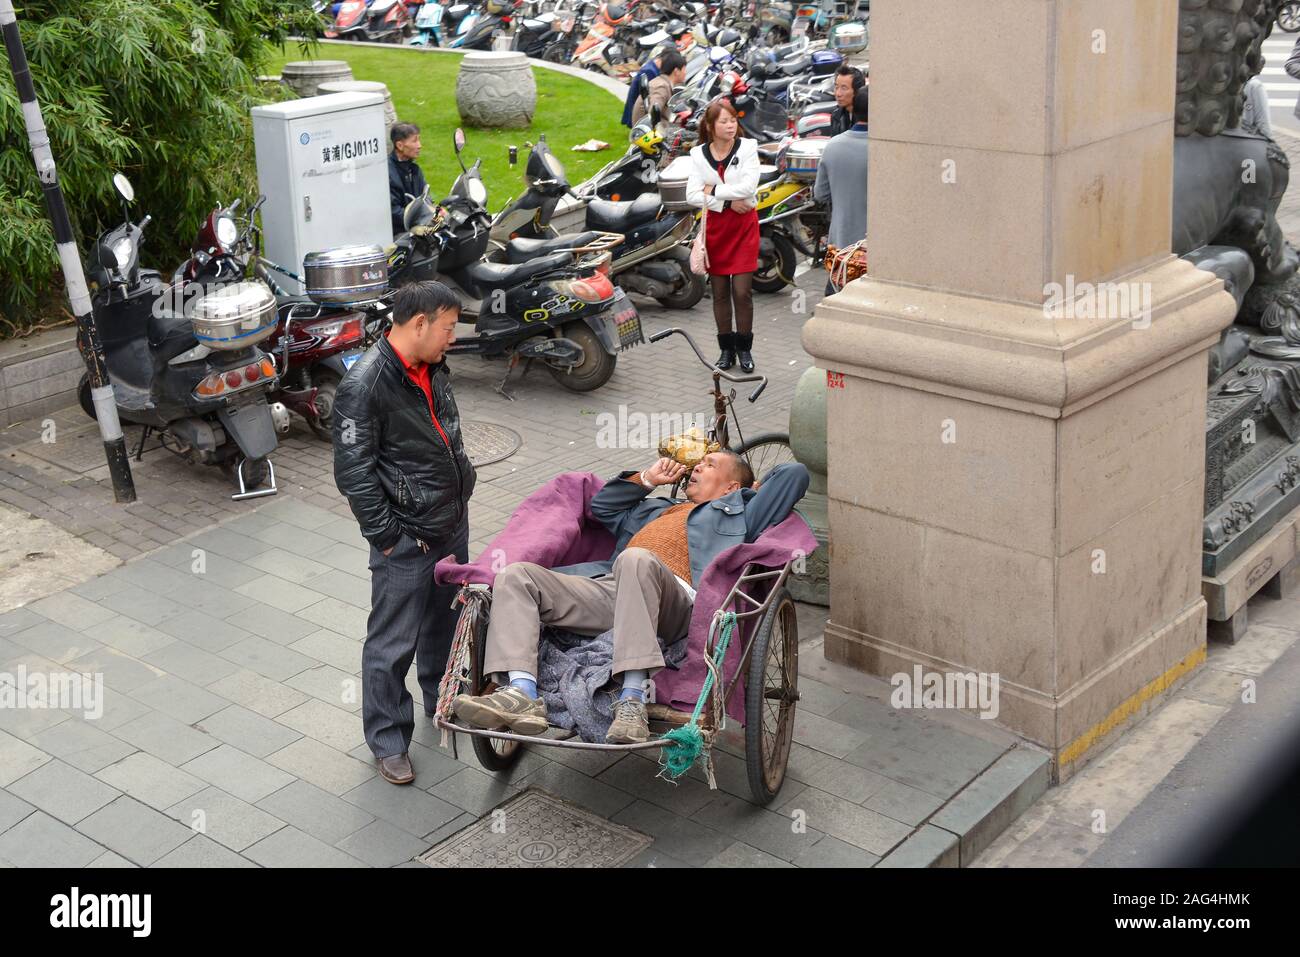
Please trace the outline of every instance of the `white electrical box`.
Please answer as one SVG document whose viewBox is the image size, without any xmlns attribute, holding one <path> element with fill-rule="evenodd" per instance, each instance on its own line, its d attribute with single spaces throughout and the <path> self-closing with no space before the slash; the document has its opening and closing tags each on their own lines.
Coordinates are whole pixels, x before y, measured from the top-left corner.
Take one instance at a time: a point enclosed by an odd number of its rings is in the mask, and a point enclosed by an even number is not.
<svg viewBox="0 0 1300 957">
<path fill-rule="evenodd" d="M 304 257 L 309 253 L 348 245 L 376 243 L 385 247 L 393 242 L 388 181 L 388 155 L 383 96 L 377 93 L 349 92 L 310 97 L 251 109 L 260 192 L 267 196 L 262 210 L 263 256 L 301 276 Z M 302 283 L 276 273 L 277 281 L 290 292 L 305 293 Z"/>
</svg>

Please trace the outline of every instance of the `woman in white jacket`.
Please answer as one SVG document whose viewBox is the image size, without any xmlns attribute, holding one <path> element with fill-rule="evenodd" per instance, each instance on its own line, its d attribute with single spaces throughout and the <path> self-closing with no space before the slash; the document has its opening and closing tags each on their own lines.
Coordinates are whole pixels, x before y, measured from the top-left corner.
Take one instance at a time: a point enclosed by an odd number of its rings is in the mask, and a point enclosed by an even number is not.
<svg viewBox="0 0 1300 957">
<path fill-rule="evenodd" d="M 760 234 L 755 200 L 761 170 L 755 140 L 740 137 L 738 117 L 734 105 L 724 97 L 710 103 L 700 124 L 700 145 L 691 150 L 692 161 L 687 188 L 687 202 L 705 208 L 705 238 L 714 314 L 721 354 L 716 366 L 727 370 L 738 360 L 743 372 L 754 371 L 752 354 L 753 332 L 752 280 L 758 264 Z M 732 325 L 734 308 L 735 330 Z"/>
</svg>

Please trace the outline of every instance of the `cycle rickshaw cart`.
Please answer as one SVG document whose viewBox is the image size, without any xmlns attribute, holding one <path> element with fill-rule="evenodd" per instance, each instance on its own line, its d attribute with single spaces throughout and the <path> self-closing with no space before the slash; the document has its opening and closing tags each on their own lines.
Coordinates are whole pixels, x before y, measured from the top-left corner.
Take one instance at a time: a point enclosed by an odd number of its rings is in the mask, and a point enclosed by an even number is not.
<svg viewBox="0 0 1300 957">
<path fill-rule="evenodd" d="M 462 581 L 456 600 L 462 606 L 446 671 L 443 678 L 434 721 L 456 750 L 458 735 L 468 734 L 479 762 L 489 771 L 506 771 L 518 761 L 525 745 L 618 752 L 679 747 L 678 741 L 662 733 L 687 728 L 701 740 L 708 783 L 715 787 L 709 750 L 731 716 L 744 725 L 745 762 L 750 790 L 759 804 L 771 804 L 783 784 L 793 733 L 798 694 L 798 631 L 795 604 L 786 584 L 796 562 L 817 544 L 802 517 L 793 513 L 761 534 L 754 543 L 738 545 L 720 555 L 704 578 L 731 552 L 763 555 L 762 561 L 745 561 L 718 606 L 694 616 L 683 673 L 696 655 L 695 671 L 708 676 L 690 691 L 695 708 L 684 707 L 683 695 L 673 703 L 646 703 L 652 737 L 645 743 L 615 744 L 578 740 L 576 732 L 553 728 L 542 736 L 471 727 L 455 720 L 450 704 L 456 694 L 484 695 L 496 686 L 483 671 L 484 646 L 493 602 L 489 583 Z M 766 386 L 765 376 L 736 376 L 711 366 L 685 331 L 669 328 L 650 337 L 652 343 L 674 333 L 682 334 L 713 374 L 715 414 L 708 431 L 708 440 L 730 449 L 727 411 L 736 393 L 722 393 L 719 380 L 760 383 L 748 399 L 755 401 Z M 789 453 L 787 438 L 769 435 L 750 447 L 766 463 Z M 703 640 L 695 641 L 697 619 L 708 624 L 700 629 Z M 760 481 L 766 470 L 750 461 Z M 787 541 L 799 541 L 797 549 L 786 548 Z M 779 549 L 772 547 L 773 535 L 782 542 Z M 690 764 L 677 761 L 679 774 Z"/>
</svg>

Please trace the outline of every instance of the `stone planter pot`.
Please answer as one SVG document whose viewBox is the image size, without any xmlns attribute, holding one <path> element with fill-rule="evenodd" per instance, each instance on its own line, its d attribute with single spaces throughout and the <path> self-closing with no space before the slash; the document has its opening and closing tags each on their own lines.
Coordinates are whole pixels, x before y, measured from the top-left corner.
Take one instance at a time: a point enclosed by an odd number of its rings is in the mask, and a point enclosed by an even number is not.
<svg viewBox="0 0 1300 957">
<path fill-rule="evenodd" d="M 501 128 L 525 128 L 531 125 L 537 99 L 536 86 L 528 59 L 522 52 L 470 52 L 463 59 L 459 70 L 456 89 L 457 107 L 463 123 L 472 127 Z"/>
<path fill-rule="evenodd" d="M 346 61 L 336 60 L 307 60 L 287 63 L 282 67 L 281 80 L 300 97 L 317 95 L 319 84 L 327 82 L 353 79 L 351 68 Z"/>
<path fill-rule="evenodd" d="M 334 93 L 351 92 L 380 93 L 384 98 L 385 125 L 386 137 L 385 142 L 388 143 L 387 134 L 398 120 L 390 92 L 385 84 L 377 81 L 338 80 L 319 83 L 316 95 L 325 95 Z"/>
</svg>

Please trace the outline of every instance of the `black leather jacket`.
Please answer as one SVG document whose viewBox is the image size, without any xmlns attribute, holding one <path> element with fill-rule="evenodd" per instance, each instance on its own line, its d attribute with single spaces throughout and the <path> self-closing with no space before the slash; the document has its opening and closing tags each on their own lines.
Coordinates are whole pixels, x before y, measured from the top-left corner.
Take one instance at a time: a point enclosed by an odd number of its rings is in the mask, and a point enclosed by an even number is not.
<svg viewBox="0 0 1300 957">
<path fill-rule="evenodd" d="M 445 360 L 432 369 L 431 381 L 435 411 L 447 441 L 433 424 L 425 394 L 410 378 L 386 338 L 381 338 L 347 373 L 338 387 L 333 412 L 334 470 L 337 487 L 346 496 L 364 537 L 380 551 L 397 544 L 403 532 L 432 546 L 447 540 L 466 518 L 468 504 L 477 476 L 463 448 L 458 408 L 453 397 Z"/>
</svg>

